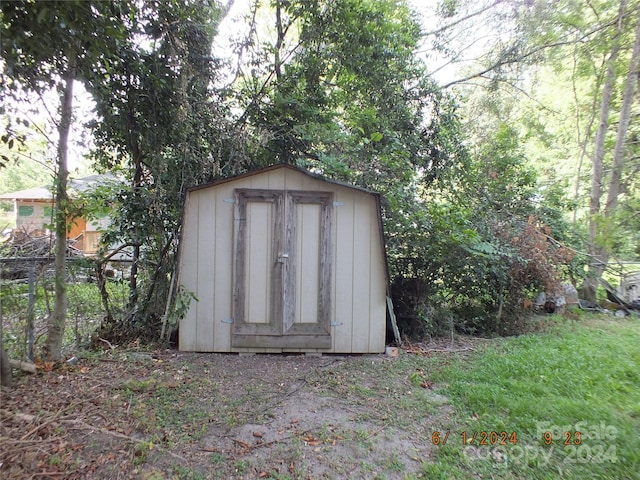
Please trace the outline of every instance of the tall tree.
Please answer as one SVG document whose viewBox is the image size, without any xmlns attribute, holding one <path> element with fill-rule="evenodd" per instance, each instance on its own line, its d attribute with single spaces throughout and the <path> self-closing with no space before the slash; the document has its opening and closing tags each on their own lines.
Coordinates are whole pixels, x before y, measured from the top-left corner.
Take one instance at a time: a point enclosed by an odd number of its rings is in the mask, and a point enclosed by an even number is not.
<svg viewBox="0 0 640 480">
<path fill-rule="evenodd" d="M 394 215 L 405 215 L 404 221 L 409 225 L 418 187 L 434 180 L 445 167 L 454 161 L 458 152 L 456 125 L 453 103 L 426 77 L 424 66 L 415 55 L 421 38 L 421 26 L 411 10 L 402 1 L 340 0 L 331 2 L 275 2 L 272 13 L 276 27 L 273 38 L 266 45 L 255 38 L 250 44 L 253 54 L 240 76 L 240 101 L 245 109 L 239 123 L 246 122 L 263 140 L 255 154 L 256 164 L 283 162 L 296 164 L 385 193 L 393 206 Z"/>
<path fill-rule="evenodd" d="M 599 280 L 606 267 L 609 258 L 609 254 L 603 245 L 599 245 L 598 236 L 601 225 L 601 198 L 603 193 L 604 179 L 605 141 L 609 128 L 613 92 L 616 79 L 616 70 L 627 6 L 627 2 L 623 0 L 620 4 L 616 22 L 616 27 L 612 42 L 612 47 L 606 62 L 606 68 L 600 101 L 599 121 L 595 139 L 594 151 L 592 158 L 592 172 L 589 211 L 590 215 L 589 224 L 590 252 L 593 256 L 593 260 L 590 265 L 590 275 L 586 280 L 583 293 L 586 298 L 592 301 L 596 301 L 596 292 Z M 627 129 L 623 126 L 625 136 Z"/>
<path fill-rule="evenodd" d="M 625 210 L 632 197 L 628 185 L 632 182 L 633 162 L 628 162 L 638 153 L 634 143 L 628 141 L 629 119 L 634 104 L 637 70 L 634 41 L 637 37 L 638 2 L 629 0 L 602 0 L 587 2 L 560 1 L 554 2 L 471 2 L 456 0 L 441 3 L 442 26 L 435 30 L 434 42 L 447 47 L 439 50 L 453 62 L 466 61 L 467 68 L 446 84 L 464 92 L 474 103 L 465 102 L 469 131 L 475 133 L 473 142 L 482 142 L 494 125 L 508 118 L 527 134 L 530 156 L 537 161 L 537 169 L 550 184 L 565 181 L 572 174 L 576 228 L 585 227 L 586 248 L 590 256 L 590 273 L 585 285 L 584 294 L 594 300 L 599 279 L 612 255 L 617 254 L 617 246 L 629 243 L 618 239 L 632 237 L 634 232 L 619 221 L 619 212 Z M 468 36 L 460 34 L 469 22 L 483 19 L 476 31 L 493 40 L 475 43 L 466 55 L 445 39 L 465 41 Z M 504 28 L 489 28 L 492 18 L 503 20 Z M 587 161 L 590 167 L 590 176 L 583 165 Z"/>
<path fill-rule="evenodd" d="M 103 237 L 106 246 L 117 244 L 130 249 L 133 253 L 129 287 L 130 293 L 127 311 L 107 322 L 105 335 L 157 337 L 159 320 L 173 291 L 175 262 L 180 235 L 182 206 L 187 188 L 240 170 L 244 159 L 243 136 L 230 128 L 221 93 L 212 88 L 218 61 L 212 55 L 212 43 L 220 17 L 228 10 L 221 10 L 213 0 L 192 0 L 141 4 L 129 17 L 129 35 L 115 49 L 118 59 L 98 70 L 90 80 L 88 88 L 96 100 L 97 121 L 91 125 L 95 138 L 95 157 L 102 169 L 119 168 L 129 182 L 111 197 L 114 207 L 111 230 Z"/>
<path fill-rule="evenodd" d="M 75 81 L 90 73 L 96 65 L 108 59 L 110 42 L 117 42 L 117 31 L 113 26 L 112 3 L 100 2 L 68 1 L 45 2 L 13 1 L 2 3 L 2 23 L 0 34 L 3 63 L 2 82 L 2 96 L 5 101 L 10 98 L 25 99 L 21 96 L 26 90 L 42 98 L 49 91 L 57 91 L 58 99 L 57 116 L 52 120 L 56 123 L 58 135 L 56 149 L 57 153 L 55 233 L 56 237 L 55 260 L 56 275 L 54 312 L 51 318 L 43 350 L 45 358 L 56 360 L 60 357 L 66 317 L 67 300 L 66 291 L 66 251 L 67 215 L 69 208 L 66 191 L 68 171 L 67 162 L 68 142 L 73 112 L 73 89 Z"/>
</svg>

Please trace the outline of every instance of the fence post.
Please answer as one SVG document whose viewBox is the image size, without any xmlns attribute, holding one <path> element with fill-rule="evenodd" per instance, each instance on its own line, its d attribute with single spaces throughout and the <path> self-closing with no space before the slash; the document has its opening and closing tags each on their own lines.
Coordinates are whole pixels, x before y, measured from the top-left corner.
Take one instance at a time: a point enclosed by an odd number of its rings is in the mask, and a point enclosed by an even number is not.
<svg viewBox="0 0 640 480">
<path fill-rule="evenodd" d="M 26 332 L 28 347 L 28 352 L 27 352 L 29 360 L 34 361 L 34 348 L 35 336 L 34 327 L 35 307 L 36 291 L 35 293 L 36 262 L 32 261 L 29 268 L 28 289 L 28 304 L 26 328 Z"/>
</svg>

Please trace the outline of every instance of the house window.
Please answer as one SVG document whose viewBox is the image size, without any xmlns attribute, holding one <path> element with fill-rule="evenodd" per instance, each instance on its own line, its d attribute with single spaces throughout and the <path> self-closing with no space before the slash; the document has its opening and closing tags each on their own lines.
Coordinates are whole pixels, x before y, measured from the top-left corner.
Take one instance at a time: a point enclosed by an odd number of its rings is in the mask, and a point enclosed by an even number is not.
<svg viewBox="0 0 640 480">
<path fill-rule="evenodd" d="M 22 217 L 28 217 L 33 215 L 34 211 L 34 207 L 32 206 L 25 206 L 23 205 L 18 207 L 18 215 Z"/>
</svg>

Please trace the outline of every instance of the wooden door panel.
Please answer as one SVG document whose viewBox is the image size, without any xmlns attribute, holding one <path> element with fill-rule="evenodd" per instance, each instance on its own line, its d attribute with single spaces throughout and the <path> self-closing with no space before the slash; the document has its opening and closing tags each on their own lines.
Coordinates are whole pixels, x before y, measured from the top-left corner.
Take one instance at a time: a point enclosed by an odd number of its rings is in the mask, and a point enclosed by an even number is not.
<svg viewBox="0 0 640 480">
<path fill-rule="evenodd" d="M 315 192 L 238 189 L 236 193 L 234 308 L 232 345 L 238 347 L 261 348 L 331 348 L 331 251 L 333 199 L 331 192 Z"/>
<path fill-rule="evenodd" d="M 299 203 L 296 210 L 297 234 L 295 249 L 297 264 L 300 273 L 296 276 L 296 307 L 294 313 L 293 324 L 304 323 L 318 323 L 320 268 L 320 223 L 321 205 L 313 203 Z"/>
<path fill-rule="evenodd" d="M 273 204 L 269 202 L 260 202 L 252 201 L 247 203 L 246 210 L 246 236 L 244 240 L 245 244 L 245 289 L 244 302 L 245 322 L 252 324 L 265 324 L 270 323 L 269 315 L 272 305 L 271 290 L 272 266 L 271 249 L 272 235 L 271 228 Z"/>
<path fill-rule="evenodd" d="M 278 335 L 282 329 L 282 304 L 278 291 L 282 290 L 282 270 L 277 260 L 283 243 L 281 234 L 283 194 L 278 191 L 237 189 L 235 199 L 236 206 L 235 217 L 234 285 L 233 317 L 234 321 L 232 340 L 232 346 L 243 346 L 240 341 L 242 335 Z"/>
</svg>

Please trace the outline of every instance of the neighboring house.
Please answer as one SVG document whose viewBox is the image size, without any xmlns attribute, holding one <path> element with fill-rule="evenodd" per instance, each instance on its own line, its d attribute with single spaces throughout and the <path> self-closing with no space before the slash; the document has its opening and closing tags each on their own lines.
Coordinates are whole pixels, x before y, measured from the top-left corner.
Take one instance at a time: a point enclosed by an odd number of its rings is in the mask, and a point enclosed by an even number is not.
<svg viewBox="0 0 640 480">
<path fill-rule="evenodd" d="M 628 303 L 640 302 L 640 270 L 635 272 L 629 273 L 624 276 L 619 290 L 622 298 Z"/>
<path fill-rule="evenodd" d="M 54 197 L 52 193 L 52 188 L 43 186 L 4 194 L 0 195 L 0 200 L 13 200 L 16 219 L 16 233 L 23 232 L 36 236 L 48 233 L 53 222 Z M 84 218 L 69 219 L 70 227 L 66 238 L 76 240 L 73 246 L 86 254 L 93 254 L 97 251 L 101 230 L 108 226 L 110 218 L 105 217 L 95 220 L 88 220 Z M 69 180 L 68 185 L 68 194 L 71 199 L 75 194 L 89 191 L 96 186 L 102 184 L 112 178 L 110 175 L 92 175 L 86 177 Z"/>
<path fill-rule="evenodd" d="M 261 170 L 190 189 L 186 199 L 180 258 L 180 284 L 195 296 L 179 326 L 179 349 L 189 351 L 216 352 L 270 352 L 380 353 L 385 351 L 386 318 L 388 283 L 379 194 L 331 180 L 288 165 L 278 165 Z"/>
</svg>

